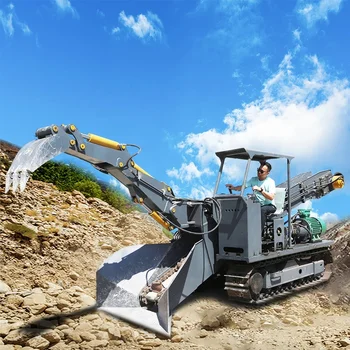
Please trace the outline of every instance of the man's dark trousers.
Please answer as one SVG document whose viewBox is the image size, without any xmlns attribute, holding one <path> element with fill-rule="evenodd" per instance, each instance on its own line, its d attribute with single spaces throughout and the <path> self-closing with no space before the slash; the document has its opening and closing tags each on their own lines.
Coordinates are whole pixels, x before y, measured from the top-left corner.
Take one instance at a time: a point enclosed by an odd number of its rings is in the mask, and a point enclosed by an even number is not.
<svg viewBox="0 0 350 350">
<path fill-rule="evenodd" d="M 267 215 L 271 214 L 275 212 L 277 208 L 273 205 L 271 204 L 267 204 L 269 205 L 265 205 L 261 206 L 261 232 L 263 232 L 265 223 L 266 221 Z"/>
</svg>

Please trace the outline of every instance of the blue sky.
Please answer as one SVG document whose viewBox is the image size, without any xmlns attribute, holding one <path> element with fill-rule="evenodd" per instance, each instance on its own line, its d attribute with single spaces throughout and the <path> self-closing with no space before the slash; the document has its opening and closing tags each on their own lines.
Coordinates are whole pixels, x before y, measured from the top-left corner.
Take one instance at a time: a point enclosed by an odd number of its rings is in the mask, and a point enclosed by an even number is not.
<svg viewBox="0 0 350 350">
<path fill-rule="evenodd" d="M 120 142 L 138 144 L 143 150 L 134 161 L 158 179 L 170 184 L 179 196 L 202 198 L 212 195 L 218 167 L 215 151 L 242 147 L 295 156 L 292 162 L 292 175 L 307 171 L 316 172 L 327 169 L 342 172 L 347 180 L 350 176 L 348 154 L 350 150 L 349 85 L 350 64 L 349 25 L 350 5 L 348 0 L 297 1 L 247 0 L 136 1 L 0 0 L 0 137 L 21 146 L 32 140 L 36 129 L 47 125 L 73 123 L 84 133 L 94 133 Z M 309 204 L 316 215 L 329 219 L 350 215 L 350 191 L 347 186 Z M 243 163 L 229 167 L 222 182 L 241 184 Z M 278 183 L 285 181 L 285 162 L 274 161 L 272 176 Z M 251 176 L 257 167 L 253 163 Z M 227 192 L 222 185 L 219 191 Z"/>
</svg>

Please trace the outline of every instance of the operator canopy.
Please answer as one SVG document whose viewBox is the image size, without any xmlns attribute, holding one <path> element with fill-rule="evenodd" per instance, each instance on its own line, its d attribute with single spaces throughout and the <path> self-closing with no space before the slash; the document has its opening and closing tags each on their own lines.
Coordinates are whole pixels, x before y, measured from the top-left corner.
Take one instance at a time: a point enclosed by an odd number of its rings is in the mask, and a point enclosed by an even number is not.
<svg viewBox="0 0 350 350">
<path fill-rule="evenodd" d="M 283 155 L 271 153 L 264 152 L 253 150 L 249 150 L 245 148 L 239 148 L 235 149 L 216 152 L 216 154 L 221 160 L 227 158 L 232 158 L 248 160 L 250 159 L 254 161 L 266 161 L 270 159 L 276 159 L 285 158 L 290 160 L 294 158 L 293 156 Z"/>
</svg>

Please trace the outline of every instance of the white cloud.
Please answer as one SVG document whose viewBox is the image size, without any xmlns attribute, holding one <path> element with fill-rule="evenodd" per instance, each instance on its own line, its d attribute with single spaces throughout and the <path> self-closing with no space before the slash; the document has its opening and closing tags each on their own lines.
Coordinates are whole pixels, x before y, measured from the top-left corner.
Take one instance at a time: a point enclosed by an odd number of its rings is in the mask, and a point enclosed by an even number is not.
<svg viewBox="0 0 350 350">
<path fill-rule="evenodd" d="M 196 180 L 191 187 L 191 188 L 188 192 L 184 186 L 180 186 L 172 180 L 169 183 L 176 197 L 180 198 L 201 199 L 214 196 L 213 195 L 213 190 L 212 185 L 206 185 L 202 183 L 196 179 Z"/>
<path fill-rule="evenodd" d="M 298 9 L 297 11 L 304 19 L 308 27 L 313 27 L 317 22 L 322 21 L 328 22 L 328 17 L 330 13 L 338 13 L 340 9 L 343 0 L 321 0 L 317 2 L 310 2 L 310 0 L 299 1 Z"/>
<path fill-rule="evenodd" d="M 197 6 L 197 10 L 205 9 L 207 10 L 211 4 L 215 4 L 215 7 L 216 11 L 226 13 L 233 13 L 238 14 L 247 10 L 249 10 L 255 6 L 261 1 L 259 0 L 215 0 L 214 2 L 211 0 L 200 0 Z"/>
<path fill-rule="evenodd" d="M 211 175 L 214 173 L 207 168 L 202 169 L 204 170 L 199 170 L 196 165 L 192 162 L 188 163 L 189 164 L 183 163 L 181 166 L 179 170 L 178 170 L 174 168 L 172 169 L 167 171 L 168 176 L 173 177 L 180 180 L 181 182 L 186 181 L 191 181 L 194 179 L 202 177 L 204 175 Z"/>
<path fill-rule="evenodd" d="M 117 187 L 118 186 L 120 182 L 114 178 L 112 178 L 111 180 L 110 178 L 109 184 L 113 186 L 113 187 Z"/>
<path fill-rule="evenodd" d="M 246 91 L 250 89 L 251 85 L 252 84 L 246 83 L 246 79 L 247 80 L 240 72 L 239 69 L 235 69 L 233 73 L 232 72 L 232 77 L 235 81 L 237 85 L 236 91 L 239 96 L 243 96 L 246 92 Z M 253 73 L 255 72 L 251 72 L 251 75 L 255 74 Z M 259 54 L 257 54 L 257 57 L 261 55 Z"/>
<path fill-rule="evenodd" d="M 5 34 L 9 36 L 13 36 L 14 32 L 13 21 L 13 14 L 11 13 L 7 13 L 7 15 L 4 11 L 0 10 L 0 20 L 4 30 Z"/>
<path fill-rule="evenodd" d="M 182 196 L 181 191 L 181 187 L 179 186 L 175 183 L 173 182 L 175 181 L 170 181 L 169 184 L 173 191 L 175 195 L 175 196 L 180 197 Z"/>
<path fill-rule="evenodd" d="M 71 13 L 73 17 L 79 18 L 79 15 L 76 9 L 74 8 L 69 0 L 53 0 L 57 7 L 59 11 L 64 12 Z"/>
<path fill-rule="evenodd" d="M 97 10 L 97 15 L 101 17 L 105 17 L 105 16 L 104 12 L 98 9 Z"/>
<path fill-rule="evenodd" d="M 40 48 L 41 46 L 39 42 L 38 36 L 36 34 L 35 39 L 36 47 Z"/>
<path fill-rule="evenodd" d="M 297 29 L 296 28 L 293 32 L 293 36 L 296 41 L 300 41 L 301 39 L 301 31 Z"/>
<path fill-rule="evenodd" d="M 286 55 L 276 73 L 265 82 L 261 98 L 233 111 L 224 117 L 224 122 L 228 127 L 222 132 L 212 130 L 199 134 L 191 134 L 181 143 L 182 147 L 194 147 L 199 149 L 198 160 L 207 159 L 208 153 L 212 154 L 213 149 L 245 146 L 249 148 L 261 149 L 279 151 L 275 153 L 293 154 L 301 160 L 312 161 L 317 157 L 334 156 L 334 147 L 331 151 L 330 144 L 335 146 L 345 142 L 348 135 L 345 125 L 349 125 L 349 107 L 350 89 L 347 81 L 338 80 L 325 72 L 324 67 L 315 56 L 308 59 L 312 69 L 309 74 L 302 76 L 295 76 L 293 72 L 292 59 L 291 55 Z M 288 131 L 289 137 L 286 137 Z"/>
<path fill-rule="evenodd" d="M 348 81 L 339 79 L 332 72 L 328 72 L 325 67 L 316 56 L 298 57 L 298 51 L 285 55 L 278 68 L 265 82 L 259 98 L 243 105 L 229 113 L 223 118 L 223 126 L 220 130 L 214 128 L 198 133 L 193 132 L 187 135 L 176 145 L 186 159 L 185 164 L 191 164 L 194 169 L 210 169 L 214 164 L 217 169 L 218 161 L 215 152 L 225 150 L 244 147 L 244 148 L 294 156 L 293 168 L 301 172 L 319 170 L 325 167 L 340 171 L 347 168 L 348 159 L 347 155 L 350 148 L 350 89 Z M 188 180 L 188 193 L 192 189 L 191 178 L 185 171 L 186 167 L 183 163 L 179 170 L 173 169 L 169 174 L 179 178 L 184 182 Z M 238 175 L 242 173 L 242 169 L 232 168 L 229 172 L 233 179 L 238 179 Z M 304 67 L 304 74 L 296 75 L 294 70 L 299 68 L 298 63 Z"/>
<path fill-rule="evenodd" d="M 298 206 L 293 210 L 292 211 L 292 215 L 297 212 L 298 209 L 304 209 L 311 210 L 310 212 L 310 216 L 314 217 L 318 217 L 320 216 L 316 212 L 312 210 L 312 201 L 310 200 L 308 200 Z"/>
<path fill-rule="evenodd" d="M 299 209 L 312 209 L 312 202 L 310 200 L 306 200 L 308 201 L 305 201 L 305 203 L 301 203 L 296 209 L 296 210 Z"/>
<path fill-rule="evenodd" d="M 327 212 L 323 214 L 319 217 L 327 223 L 334 223 L 340 221 L 340 220 L 337 214 L 331 213 L 332 212 Z"/>
<path fill-rule="evenodd" d="M 118 34 L 120 32 L 120 28 L 119 27 L 115 27 L 111 29 L 113 30 L 110 32 L 114 35 Z"/>
<path fill-rule="evenodd" d="M 339 221 L 340 220 L 337 214 L 329 212 L 326 212 L 320 215 L 318 212 L 313 210 L 312 203 L 310 200 L 305 201 L 307 202 L 300 204 L 296 209 L 295 207 L 295 211 L 296 213 L 297 209 L 307 209 L 311 210 L 310 212 L 310 216 L 313 217 L 318 218 L 324 221 L 325 221 L 326 224 L 335 223 Z"/>
<path fill-rule="evenodd" d="M 296 46 L 294 50 L 294 54 L 295 53 L 300 50 L 301 46 L 302 46 L 301 35 L 301 31 L 299 29 L 295 29 L 292 33 L 294 41 L 296 42 Z"/>
<path fill-rule="evenodd" d="M 126 186 L 124 185 L 116 179 L 115 178 L 111 178 L 113 179 L 110 179 L 109 184 L 114 187 L 115 187 L 130 198 L 130 193 Z"/>
<path fill-rule="evenodd" d="M 237 69 L 233 72 L 232 77 L 232 78 L 237 79 L 239 79 L 241 76 L 241 74 L 240 74 L 238 69 Z"/>
<path fill-rule="evenodd" d="M 22 32 L 26 35 L 30 35 L 32 33 L 28 25 L 25 23 L 19 20 L 18 17 L 15 12 L 15 7 L 11 2 L 4 10 L 0 10 L 0 22 L 6 35 L 10 37 L 14 36 L 15 30 L 15 26 L 18 26 Z"/>
<path fill-rule="evenodd" d="M 148 12 L 147 15 L 139 14 L 136 19 L 131 15 L 127 16 L 123 10 L 119 15 L 119 19 L 122 24 L 127 28 L 131 30 L 136 36 L 142 39 L 149 37 L 155 39 L 162 37 L 162 31 L 163 25 L 161 21 L 157 15 L 152 13 L 153 12 Z"/>
<path fill-rule="evenodd" d="M 213 196 L 213 189 L 208 186 L 208 187 L 201 185 L 196 186 L 196 184 L 192 189 L 189 195 L 189 198 L 197 199 L 201 199 L 208 198 Z"/>
<path fill-rule="evenodd" d="M 228 55 L 233 63 L 238 63 L 243 61 L 245 57 L 250 55 L 263 45 L 265 33 L 264 34 L 263 18 L 258 11 L 259 0 L 199 0 L 196 7 L 196 13 L 204 11 L 208 12 L 212 16 L 218 15 L 218 19 L 215 23 L 215 27 L 211 28 L 206 36 L 205 45 L 209 43 L 210 49 L 219 51 L 219 54 Z"/>
<path fill-rule="evenodd" d="M 268 72 L 269 70 L 269 60 L 270 56 L 269 55 L 265 55 L 261 57 L 261 62 L 263 70 Z"/>
<path fill-rule="evenodd" d="M 27 24 L 21 23 L 20 26 L 24 34 L 31 34 L 31 31 Z"/>
</svg>

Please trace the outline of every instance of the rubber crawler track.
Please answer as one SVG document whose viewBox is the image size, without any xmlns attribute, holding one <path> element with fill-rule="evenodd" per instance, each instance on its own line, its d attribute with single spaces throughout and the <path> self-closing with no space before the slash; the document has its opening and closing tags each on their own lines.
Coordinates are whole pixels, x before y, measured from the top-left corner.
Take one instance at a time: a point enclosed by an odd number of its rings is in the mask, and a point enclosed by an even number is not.
<svg viewBox="0 0 350 350">
<path fill-rule="evenodd" d="M 225 289 L 230 300 L 244 304 L 259 305 L 265 304 L 276 300 L 299 292 L 304 290 L 313 288 L 328 281 L 331 276 L 331 273 L 327 266 L 327 263 L 331 263 L 331 260 L 325 262 L 326 270 L 321 274 L 306 277 L 268 289 L 262 290 L 259 295 L 252 295 L 248 282 L 250 275 L 254 269 L 271 266 L 278 262 L 285 261 L 286 257 L 275 259 L 255 264 L 251 266 L 247 266 L 247 270 L 237 273 L 233 275 L 229 274 L 225 275 Z M 326 257 L 330 250 L 323 248 L 312 252 L 296 254 L 288 256 L 288 260 L 296 258 L 309 257 L 313 255 L 315 259 L 319 257 L 317 256 L 323 253 Z M 234 267 L 231 268 L 234 272 Z"/>
</svg>

